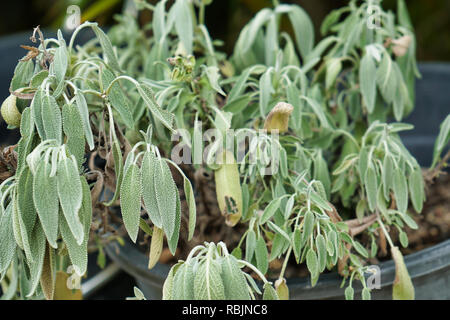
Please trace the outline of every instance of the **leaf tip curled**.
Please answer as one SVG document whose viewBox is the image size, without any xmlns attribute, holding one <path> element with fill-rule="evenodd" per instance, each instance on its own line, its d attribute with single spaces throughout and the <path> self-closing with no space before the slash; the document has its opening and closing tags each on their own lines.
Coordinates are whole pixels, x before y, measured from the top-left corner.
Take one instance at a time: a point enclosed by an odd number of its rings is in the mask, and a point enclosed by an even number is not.
<svg viewBox="0 0 450 320">
<path fill-rule="evenodd" d="M 267 117 L 264 124 L 264 128 L 269 132 L 274 130 L 278 130 L 278 132 L 286 132 L 288 129 L 289 118 L 294 109 L 292 105 L 288 103 L 283 102 L 279 102 L 270 112 Z"/>
</svg>

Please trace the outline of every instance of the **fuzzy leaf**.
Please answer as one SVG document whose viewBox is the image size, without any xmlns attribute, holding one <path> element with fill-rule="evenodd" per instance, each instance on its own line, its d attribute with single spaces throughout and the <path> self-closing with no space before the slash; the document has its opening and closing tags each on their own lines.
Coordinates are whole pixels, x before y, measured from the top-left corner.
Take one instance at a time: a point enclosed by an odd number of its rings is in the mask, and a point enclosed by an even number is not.
<svg viewBox="0 0 450 320">
<path fill-rule="evenodd" d="M 242 191 L 240 183 L 240 178 L 237 164 L 232 153 L 226 150 L 218 155 L 218 159 L 222 161 L 219 169 L 215 171 L 215 180 L 217 200 L 221 212 L 226 218 L 227 225 L 232 226 L 236 225 L 240 220 L 242 213 Z"/>
<path fill-rule="evenodd" d="M 257 265 L 258 269 L 264 274 L 267 272 L 268 268 L 268 252 L 266 244 L 263 237 L 261 237 L 257 240 L 256 244 L 255 253 Z"/>
<path fill-rule="evenodd" d="M 153 152 L 146 152 L 143 158 L 141 168 L 142 190 L 142 195 L 145 208 L 151 220 L 154 225 L 161 229 L 162 227 L 162 215 L 165 212 L 160 212 L 158 207 L 156 194 L 155 187 L 155 183 L 154 178 L 158 169 L 156 166 L 159 165 L 157 160 Z"/>
<path fill-rule="evenodd" d="M 42 99 L 41 113 L 42 113 L 43 128 L 45 133 L 45 140 L 54 139 L 59 143 L 63 142 L 62 141 L 62 125 L 61 112 L 59 107 L 54 97 L 45 95 Z"/>
<path fill-rule="evenodd" d="M 135 164 L 131 164 L 124 173 L 124 177 L 121 185 L 120 198 L 120 203 L 122 215 L 125 227 L 132 241 L 136 241 L 139 229 L 139 225 L 141 210 L 141 196 L 142 190 L 139 167 Z"/>
<path fill-rule="evenodd" d="M 168 239 L 170 239 L 175 231 L 177 207 L 176 199 L 178 191 L 168 166 L 164 159 L 157 159 L 154 168 L 154 185 L 157 204 L 160 215 L 161 215 L 162 227 Z"/>
<path fill-rule="evenodd" d="M 33 261 L 34 258 L 31 252 L 31 246 L 32 244 L 30 239 L 33 229 L 35 225 L 37 214 L 34 206 L 33 195 L 33 177 L 31 172 L 29 168 L 25 167 L 23 171 L 20 174 L 18 180 L 17 192 L 17 196 L 14 200 L 18 210 L 18 214 L 17 219 L 20 226 L 20 231 L 22 239 L 23 248 L 25 252 L 26 256 L 29 261 Z"/>
<path fill-rule="evenodd" d="M 43 121 L 42 116 L 42 90 L 43 89 L 39 88 L 36 92 L 30 105 L 32 119 L 36 126 L 39 136 L 43 139 L 41 140 L 45 140 L 45 134 Z"/>
<path fill-rule="evenodd" d="M 56 272 L 55 282 L 55 286 L 53 299 L 56 300 L 82 300 L 82 294 L 81 289 L 72 289 L 68 288 L 67 284 L 70 279 L 70 275 L 62 271 L 57 271 L 59 272 Z"/>
<path fill-rule="evenodd" d="M 129 102 L 119 83 L 115 82 L 111 87 L 108 93 L 108 98 L 113 108 L 117 110 L 126 126 L 129 128 L 133 128 L 134 124 L 134 120 Z M 104 88 L 107 88 L 114 79 L 115 77 L 113 73 L 109 69 L 104 68 L 101 75 L 102 82 Z"/>
<path fill-rule="evenodd" d="M 306 261 L 307 267 L 311 275 L 311 280 L 313 283 L 313 279 L 317 277 L 319 273 L 319 268 L 317 256 L 314 250 L 313 249 L 309 249 L 306 255 Z"/>
<path fill-rule="evenodd" d="M 424 183 L 422 174 L 422 170 L 418 167 L 410 174 L 409 179 L 408 185 L 412 203 L 416 212 L 420 213 L 422 211 L 423 203 L 425 199 Z"/>
<path fill-rule="evenodd" d="M 193 188 L 190 181 L 186 178 L 184 178 L 184 190 L 187 204 L 188 204 L 189 215 L 188 232 L 188 240 L 191 240 L 194 234 L 196 223 L 196 205 L 194 193 Z"/>
<path fill-rule="evenodd" d="M 396 201 L 398 210 L 403 213 L 407 213 L 406 212 L 408 205 L 408 190 L 407 185 L 406 178 L 401 170 L 396 170 L 394 171 L 393 180 L 393 188 L 394 194 Z"/>
<path fill-rule="evenodd" d="M 277 293 L 270 283 L 266 282 L 264 285 L 263 290 L 264 288 L 263 296 L 263 300 L 279 300 L 278 294 Z"/>
<path fill-rule="evenodd" d="M 96 23 L 92 23 L 92 28 L 98 38 L 104 54 L 107 60 L 108 65 L 117 71 L 120 71 L 120 67 L 112 46 L 112 45 L 107 35 L 102 31 L 100 27 L 98 27 Z"/>
<path fill-rule="evenodd" d="M 173 131 L 173 123 L 174 115 L 166 110 L 162 109 L 158 104 L 154 96 L 152 89 L 147 84 L 143 83 L 137 86 L 139 93 L 147 106 L 154 117 L 160 121 L 168 129 Z"/>
<path fill-rule="evenodd" d="M 221 262 L 222 266 L 222 278 L 224 286 L 225 295 L 225 299 L 242 300 L 249 300 L 250 296 L 247 288 L 245 276 L 243 275 L 241 270 L 235 257 L 231 255 L 228 255 L 223 258 Z"/>
<path fill-rule="evenodd" d="M 67 104 L 63 106 L 62 113 L 63 130 L 66 137 L 66 144 L 70 154 L 74 155 L 80 168 L 84 162 L 85 146 L 85 139 L 83 129 L 79 124 L 83 122 L 75 106 Z"/>
<path fill-rule="evenodd" d="M 89 112 L 87 103 L 85 97 L 79 92 L 75 94 L 75 99 L 79 114 L 80 114 L 82 120 L 82 124 L 87 142 L 91 151 L 94 149 L 94 142 L 92 130 L 90 125 L 89 116 Z"/>
<path fill-rule="evenodd" d="M 373 211 L 375 210 L 377 203 L 377 195 L 378 185 L 376 173 L 374 168 L 371 164 L 367 169 L 365 177 L 365 185 L 366 193 L 370 210 Z"/>
<path fill-rule="evenodd" d="M 43 229 L 49 243 L 53 248 L 57 248 L 58 227 L 59 205 L 57 189 L 57 182 L 56 177 L 50 177 L 51 168 L 51 164 L 41 160 L 36 169 L 36 172 L 33 178 L 33 197 L 36 210 Z"/>
<path fill-rule="evenodd" d="M 288 14 L 295 33 L 296 42 L 303 59 L 307 57 L 312 50 L 314 45 L 314 27 L 312 22 L 310 18 L 307 14 L 303 9 L 296 5 L 292 5 L 291 10 Z"/>
<path fill-rule="evenodd" d="M 30 238 L 31 249 L 31 253 L 34 258 L 32 263 L 29 263 L 30 273 L 30 284 L 27 290 L 23 290 L 27 297 L 32 296 L 35 292 L 39 283 L 41 277 L 44 259 L 46 248 L 46 244 L 45 235 L 40 224 L 36 223 Z"/>
<path fill-rule="evenodd" d="M 359 80 L 361 89 L 361 93 L 369 113 L 373 112 L 375 107 L 376 91 L 376 68 L 374 60 L 370 54 L 366 53 L 361 60 L 360 65 L 359 76 Z"/>
<path fill-rule="evenodd" d="M 326 242 L 325 239 L 322 234 L 319 234 L 316 238 L 316 243 L 318 258 L 318 262 L 319 272 L 323 272 L 326 266 L 327 256 Z"/>
<path fill-rule="evenodd" d="M 194 28 L 192 18 L 191 9 L 188 1 L 181 0 L 177 0 L 174 6 L 174 13 L 176 17 L 175 22 L 175 28 L 177 33 L 180 40 L 183 45 L 187 55 L 193 53 L 193 48 Z"/>
<path fill-rule="evenodd" d="M 278 198 L 276 198 L 272 200 L 271 201 L 266 207 L 260 219 L 260 223 L 263 224 L 269 220 L 275 213 L 279 208 L 281 203 L 282 197 Z"/>
<path fill-rule="evenodd" d="M 13 232 L 13 214 L 12 205 L 8 205 L 6 209 L 2 212 L 0 212 L 1 216 L 0 217 L 0 244 L 1 242 L 0 251 L 0 276 L 6 270 L 8 269 L 13 259 L 16 248 L 16 244 Z"/>
<path fill-rule="evenodd" d="M 177 300 L 194 300 L 194 273 L 192 265 L 189 263 L 184 263 L 178 268 L 174 277 L 173 284 L 173 288 L 172 299 Z"/>
<path fill-rule="evenodd" d="M 181 223 L 181 204 L 178 190 L 176 190 L 176 200 L 175 198 L 176 204 L 176 205 L 175 228 L 172 237 L 167 239 L 169 249 L 173 256 L 174 255 L 175 255 L 179 238 L 179 234 Z"/>
<path fill-rule="evenodd" d="M 81 245 L 78 244 L 61 212 L 60 225 L 60 229 L 61 235 L 67 247 L 70 259 L 73 266 L 74 270 L 79 276 L 83 276 L 87 272 L 88 254 L 87 249 L 92 218 L 92 211 L 91 194 L 89 186 L 83 175 L 81 181 L 83 197 L 82 204 L 79 213 L 80 219 L 83 226 L 84 237 Z"/>
<path fill-rule="evenodd" d="M 84 235 L 83 230 L 83 226 L 79 217 L 79 211 L 82 205 L 83 193 L 81 181 L 78 172 L 78 167 L 75 159 L 73 156 L 70 158 L 61 159 L 58 163 L 57 173 L 56 177 L 57 183 L 57 191 L 63 213 L 71 231 L 79 245 L 83 242 Z"/>
</svg>

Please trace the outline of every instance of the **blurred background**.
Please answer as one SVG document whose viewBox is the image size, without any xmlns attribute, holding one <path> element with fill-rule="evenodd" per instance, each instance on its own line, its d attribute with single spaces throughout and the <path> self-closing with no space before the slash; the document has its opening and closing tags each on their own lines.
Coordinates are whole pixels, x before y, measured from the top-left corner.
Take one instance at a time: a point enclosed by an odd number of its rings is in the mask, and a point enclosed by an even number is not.
<svg viewBox="0 0 450 320">
<path fill-rule="evenodd" d="M 97 21 L 101 25 L 106 26 L 114 23 L 114 15 L 122 11 L 128 0 L 15 0 L 15 1 L 2 1 L 2 9 L 0 13 L 0 36 L 23 31 L 31 31 L 34 26 L 39 25 L 44 28 L 60 28 L 63 24 L 67 8 L 71 5 L 78 5 L 81 9 L 81 20 Z M 417 35 L 418 45 L 417 53 L 419 61 L 450 61 L 450 0 L 406 0 Z M 206 22 L 213 38 L 224 40 L 226 44 L 224 51 L 229 53 L 240 29 L 259 9 L 272 5 L 272 0 L 215 0 L 207 8 Z M 309 13 L 316 27 L 316 36 L 319 37 L 319 29 L 321 21 L 332 9 L 340 7 L 346 4 L 348 0 L 285 0 L 279 2 L 290 3 L 296 3 L 300 5 Z M 387 9 L 395 9 L 397 0 L 382 0 L 382 6 Z M 159 0 L 148 0 L 149 3 L 155 4 Z M 151 17 L 143 15 L 142 19 L 150 19 Z"/>
</svg>

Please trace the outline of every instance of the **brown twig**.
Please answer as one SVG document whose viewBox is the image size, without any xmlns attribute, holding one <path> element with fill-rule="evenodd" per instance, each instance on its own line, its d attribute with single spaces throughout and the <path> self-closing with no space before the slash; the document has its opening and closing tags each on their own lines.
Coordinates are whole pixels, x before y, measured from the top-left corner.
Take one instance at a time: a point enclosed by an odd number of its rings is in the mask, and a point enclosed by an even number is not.
<svg viewBox="0 0 450 320">
<path fill-rule="evenodd" d="M 443 172 L 442 170 L 450 159 L 450 149 L 445 155 L 433 169 L 429 169 L 423 173 L 423 176 L 425 181 L 428 185 L 433 183 L 434 179 L 440 175 L 441 174 L 445 174 L 444 170 Z"/>
<path fill-rule="evenodd" d="M 38 34 L 40 43 L 41 43 L 43 52 L 43 57 L 40 62 L 41 66 L 48 71 L 48 67 L 47 62 L 51 63 L 53 59 L 52 55 L 47 52 L 45 45 L 45 40 L 42 31 L 41 32 L 40 27 L 38 24 L 38 26 L 34 28 L 33 33 L 30 39 L 33 43 L 37 42 L 36 36 L 36 32 Z"/>
</svg>

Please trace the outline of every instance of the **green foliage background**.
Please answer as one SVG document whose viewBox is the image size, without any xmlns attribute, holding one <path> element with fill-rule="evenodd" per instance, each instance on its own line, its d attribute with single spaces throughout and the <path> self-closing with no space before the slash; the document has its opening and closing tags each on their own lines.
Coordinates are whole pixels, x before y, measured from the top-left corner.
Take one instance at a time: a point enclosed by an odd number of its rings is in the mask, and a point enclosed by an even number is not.
<svg viewBox="0 0 450 320">
<path fill-rule="evenodd" d="M 96 21 L 103 25 L 107 25 L 113 23 L 113 15 L 120 12 L 127 1 L 121 0 L 35 0 L 29 1 L 23 0 L 21 1 L 2 1 L 2 9 L 0 13 L 0 35 L 9 34 L 20 31 L 26 31 L 37 25 L 56 28 L 60 27 L 67 7 L 72 4 L 80 5 L 85 20 Z M 415 30 L 418 44 L 417 55 L 419 61 L 450 61 L 450 0 L 407 0 L 408 7 Z M 250 19 L 256 11 L 271 5 L 271 0 L 216 0 L 207 9 L 207 17 L 206 22 L 213 38 L 225 40 L 227 46 L 225 51 L 231 52 L 231 45 L 235 42 L 239 31 Z M 288 3 L 296 3 L 303 7 L 311 17 L 316 28 L 316 35 L 319 35 L 318 29 L 323 18 L 333 9 L 346 5 L 347 0 L 286 0 L 279 2 Z M 385 9 L 395 9 L 396 0 L 383 0 L 382 4 Z M 149 16 L 142 16 L 143 20 L 151 19 Z M 157 0 L 148 0 L 149 3 L 157 3 Z"/>
</svg>

